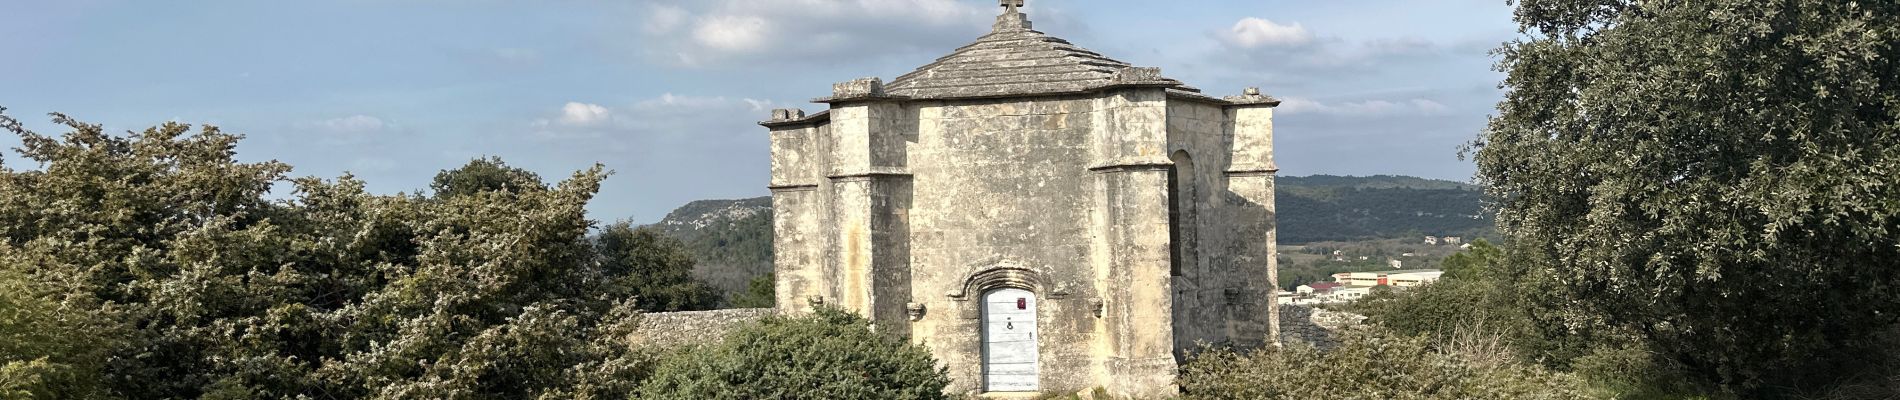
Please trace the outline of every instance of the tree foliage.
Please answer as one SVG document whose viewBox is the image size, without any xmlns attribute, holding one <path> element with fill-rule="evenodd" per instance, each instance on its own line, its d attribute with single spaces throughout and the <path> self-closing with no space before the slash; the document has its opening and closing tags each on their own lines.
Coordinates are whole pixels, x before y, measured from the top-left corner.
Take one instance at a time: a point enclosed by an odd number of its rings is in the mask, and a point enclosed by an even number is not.
<svg viewBox="0 0 1900 400">
<path fill-rule="evenodd" d="M 1630 1 L 1626 0 L 1523 0 L 1516 17 L 1527 36 L 1500 49 L 1508 94 L 1486 133 L 1474 144 L 1481 182 L 1497 202 L 1499 228 L 1514 247 L 1513 260 L 1552 284 L 1545 288 L 1562 310 L 1550 320 L 1574 331 L 1627 330 L 1648 344 L 1661 361 L 1678 365 L 1699 381 L 1748 395 L 1770 395 L 1774 387 L 1811 386 L 1852 372 L 1874 353 L 1873 333 L 1892 326 L 1900 314 L 1900 194 L 1900 21 L 1900 3 L 1803 0 Z"/>
<path fill-rule="evenodd" d="M 601 258 L 599 263 L 606 271 L 622 280 L 616 287 L 627 289 L 627 293 L 615 293 L 623 298 L 634 298 L 641 309 L 656 312 L 697 310 L 711 309 L 719 303 L 721 297 L 719 292 L 690 275 L 696 262 L 679 241 L 650 227 L 634 228 L 629 222 L 621 222 L 605 227 L 597 238 Z"/>
<path fill-rule="evenodd" d="M 0 269 L 0 399 L 86 399 L 105 398 L 108 394 L 101 380 L 111 343 L 121 334 L 120 329 L 91 312 L 91 304 L 63 302 L 61 297 L 12 270 Z"/>
<path fill-rule="evenodd" d="M 1480 327 L 1514 338 L 1523 336 L 1531 319 L 1512 271 L 1504 270 L 1501 249 L 1479 240 L 1470 249 L 1447 258 L 1443 265 L 1444 274 L 1438 282 L 1405 290 L 1374 294 L 1356 302 L 1352 311 L 1366 315 L 1371 323 L 1404 335 L 1423 335 L 1438 340 L 1447 340 L 1462 330 Z"/>
<path fill-rule="evenodd" d="M 938 365 L 927 349 L 874 331 L 868 319 L 834 308 L 822 307 L 808 317 L 770 317 L 756 325 L 740 329 L 710 348 L 676 354 L 662 361 L 638 394 L 642 399 L 949 399 L 944 390 L 950 382 L 946 370 Z"/>
<path fill-rule="evenodd" d="M 731 305 L 736 308 L 770 308 L 776 305 L 775 274 L 768 274 L 756 277 L 749 282 L 746 291 L 733 294 L 730 298 Z"/>
<path fill-rule="evenodd" d="M 623 342 L 638 317 L 636 307 L 618 295 L 641 282 L 629 266 L 603 267 L 587 235 L 592 225 L 583 211 L 607 173 L 597 166 L 551 186 L 529 175 L 509 174 L 508 190 L 459 190 L 460 184 L 438 185 L 438 197 L 368 194 L 358 179 L 286 178 L 291 167 L 277 162 L 239 163 L 234 152 L 239 136 L 172 123 L 124 136 L 107 135 L 102 128 L 55 114 L 54 121 L 72 130 L 60 137 L 40 135 L 1 115 L 0 125 L 22 137 L 21 155 L 39 165 L 29 170 L 0 169 L 0 290 L 0 389 L 8 397 L 69 398 L 593 398 L 625 396 L 650 363 Z M 288 183 L 293 189 L 286 200 L 272 200 L 272 186 Z"/>
<path fill-rule="evenodd" d="M 431 187 L 436 197 L 442 198 L 494 191 L 517 193 L 525 191 L 542 191 L 547 189 L 541 178 L 533 172 L 510 166 L 499 158 L 493 156 L 485 158 L 477 158 L 457 169 L 440 171 L 434 178 Z"/>
</svg>

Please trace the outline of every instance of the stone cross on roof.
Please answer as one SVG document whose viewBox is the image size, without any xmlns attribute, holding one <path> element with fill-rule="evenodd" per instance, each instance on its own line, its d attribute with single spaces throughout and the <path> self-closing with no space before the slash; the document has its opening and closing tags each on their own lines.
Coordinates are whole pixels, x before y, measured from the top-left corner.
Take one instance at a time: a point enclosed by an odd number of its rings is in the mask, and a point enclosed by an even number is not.
<svg viewBox="0 0 1900 400">
<path fill-rule="evenodd" d="M 1013 10 L 1024 6 L 1024 0 L 1001 0 L 1001 5 L 1006 8 Z"/>
</svg>

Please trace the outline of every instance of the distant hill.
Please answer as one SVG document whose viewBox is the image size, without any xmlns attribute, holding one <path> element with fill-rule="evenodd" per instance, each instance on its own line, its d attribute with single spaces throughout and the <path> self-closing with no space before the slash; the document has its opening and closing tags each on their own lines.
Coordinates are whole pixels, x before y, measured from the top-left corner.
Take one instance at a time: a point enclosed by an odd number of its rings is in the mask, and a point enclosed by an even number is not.
<svg viewBox="0 0 1900 400">
<path fill-rule="evenodd" d="M 695 268 L 695 275 L 727 293 L 742 293 L 751 278 L 770 273 L 772 269 L 772 217 L 770 196 L 737 200 L 705 200 L 691 202 L 669 213 L 664 219 L 650 226 L 682 241 L 698 262 Z"/>
<path fill-rule="evenodd" d="M 1458 182 L 1401 176 L 1380 176 L 1360 177 L 1317 175 L 1305 177 L 1282 177 L 1277 179 L 1277 205 L 1280 243 L 1295 244 L 1323 241 L 1354 241 L 1429 235 L 1483 237 L 1493 236 L 1493 220 L 1483 211 L 1482 194 L 1477 187 Z"/>
<path fill-rule="evenodd" d="M 1395 188 L 1427 190 L 1463 190 L 1476 191 L 1480 189 L 1473 185 L 1458 182 L 1405 176 L 1379 175 L 1360 177 L 1352 176 L 1315 175 L 1302 177 L 1278 177 L 1275 182 L 1283 187 L 1317 188 L 1391 189 Z"/>
<path fill-rule="evenodd" d="M 1305 177 L 1281 177 L 1276 180 L 1281 244 L 1298 244 L 1327 241 L 1354 241 L 1416 237 L 1427 235 L 1481 237 L 1492 236 L 1492 220 L 1482 212 L 1481 193 L 1473 186 L 1457 182 L 1401 176 L 1380 176 L 1358 177 L 1318 175 Z M 695 272 L 710 283 L 729 292 L 743 291 L 749 278 L 772 272 L 772 216 L 769 196 L 749 199 L 695 201 L 677 209 L 652 226 L 683 241 L 700 262 Z"/>
</svg>

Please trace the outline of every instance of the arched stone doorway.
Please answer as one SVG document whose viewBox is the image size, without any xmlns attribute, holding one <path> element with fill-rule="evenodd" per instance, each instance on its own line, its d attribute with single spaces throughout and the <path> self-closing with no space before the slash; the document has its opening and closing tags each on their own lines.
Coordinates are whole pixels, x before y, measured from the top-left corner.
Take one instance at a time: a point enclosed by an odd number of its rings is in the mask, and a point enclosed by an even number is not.
<svg viewBox="0 0 1900 400">
<path fill-rule="evenodd" d="M 1031 392 L 1039 390 L 1039 336 L 1037 332 L 1037 298 L 1031 291 L 1017 288 L 1002 288 L 985 292 L 982 297 L 982 361 L 985 392 Z"/>
</svg>

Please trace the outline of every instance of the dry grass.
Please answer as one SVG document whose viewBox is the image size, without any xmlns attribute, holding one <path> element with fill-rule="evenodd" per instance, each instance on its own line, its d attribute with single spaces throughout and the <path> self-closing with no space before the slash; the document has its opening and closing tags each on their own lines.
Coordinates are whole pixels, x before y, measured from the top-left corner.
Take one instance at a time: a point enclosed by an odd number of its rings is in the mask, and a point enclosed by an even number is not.
<svg viewBox="0 0 1900 400">
<path fill-rule="evenodd" d="M 1488 368 L 1503 366 L 1517 361 L 1516 355 L 1506 341 L 1503 330 L 1489 328 L 1484 320 L 1476 320 L 1471 323 L 1458 325 L 1447 339 L 1436 347 L 1441 353 L 1461 357 L 1468 360 L 1474 365 Z"/>
</svg>

